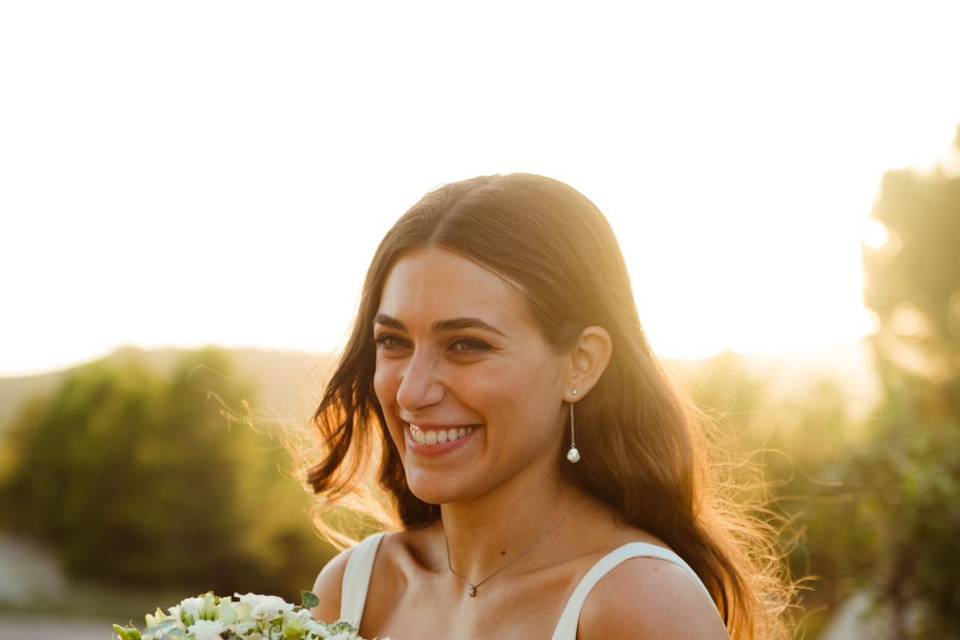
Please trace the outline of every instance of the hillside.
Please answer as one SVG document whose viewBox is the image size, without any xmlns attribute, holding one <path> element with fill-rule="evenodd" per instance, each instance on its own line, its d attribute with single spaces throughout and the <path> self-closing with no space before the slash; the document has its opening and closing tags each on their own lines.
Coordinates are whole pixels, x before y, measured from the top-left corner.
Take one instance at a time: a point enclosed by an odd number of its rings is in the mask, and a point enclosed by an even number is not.
<svg viewBox="0 0 960 640">
<path fill-rule="evenodd" d="M 813 351 L 775 355 L 734 354 L 751 374 L 766 381 L 773 396 L 784 397 L 823 378 L 833 380 L 847 390 L 848 408 L 851 418 L 864 418 L 878 397 L 877 383 L 873 370 L 871 355 L 866 340 L 853 344 Z M 326 379 L 335 363 L 336 354 L 319 354 L 300 352 L 247 349 L 227 349 L 234 364 L 234 375 L 254 381 L 258 392 L 252 407 L 258 419 L 307 420 L 312 414 Z M 6 429 L 27 398 L 50 394 L 71 369 L 34 376 L 0 378 L 0 435 Z M 132 347 L 122 347 L 104 359 L 109 360 L 136 354 L 153 373 L 164 374 L 171 370 L 183 351 L 173 348 L 149 350 Z M 706 364 L 708 360 L 663 360 L 667 369 L 681 376 L 690 374 Z"/>
<path fill-rule="evenodd" d="M 326 354 L 248 349 L 225 349 L 233 364 L 233 375 L 254 382 L 258 394 L 252 401 L 252 408 L 259 419 L 280 418 L 284 420 L 309 419 L 315 407 L 311 404 L 318 400 L 322 382 L 329 374 L 329 368 L 333 363 L 333 356 Z M 51 393 L 74 367 L 58 371 L 34 376 L 0 378 L 0 435 L 6 430 L 24 402 L 32 396 L 45 396 Z M 185 350 L 171 348 L 148 350 L 135 347 L 123 347 L 102 359 L 106 361 L 119 359 L 133 354 L 140 358 L 148 370 L 158 375 L 169 373 Z"/>
</svg>

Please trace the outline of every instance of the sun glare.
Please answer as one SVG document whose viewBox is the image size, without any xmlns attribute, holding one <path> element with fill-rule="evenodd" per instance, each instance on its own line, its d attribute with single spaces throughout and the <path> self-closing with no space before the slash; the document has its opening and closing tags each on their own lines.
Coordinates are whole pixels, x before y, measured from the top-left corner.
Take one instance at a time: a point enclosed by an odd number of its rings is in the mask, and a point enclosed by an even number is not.
<svg viewBox="0 0 960 640">
<path fill-rule="evenodd" d="M 340 348 L 353 317 L 364 272 L 382 234 L 415 199 L 441 183 L 481 174 L 532 171 L 565 180 L 596 202 L 618 234 L 650 340 L 667 356 L 705 356 L 723 349 L 783 351 L 858 340 L 873 326 L 862 305 L 862 250 L 895 250 L 896 239 L 867 217 L 884 170 L 928 165 L 942 155 L 960 118 L 960 83 L 952 82 L 957 8 L 896 10 L 875 5 L 808 4 L 789 16 L 709 3 L 643 9 L 642 19 L 599 6 L 591 11 L 551 6 L 549 30 L 539 8 L 511 6 L 510 19 L 453 6 L 442 12 L 384 4 L 382 20 L 372 25 L 359 6 L 312 3 L 287 12 L 228 2 L 155 6 L 104 3 L 97 12 L 64 2 L 57 13 L 31 2 L 0 7 L 0 54 L 19 63 L 0 68 L 7 97 L 0 105 L 0 169 L 6 177 L 0 208 L 12 223 L 0 237 L 0 270 L 17 276 L 7 288 L 0 376 L 53 368 L 127 344 L 233 344 L 317 351 Z"/>
</svg>

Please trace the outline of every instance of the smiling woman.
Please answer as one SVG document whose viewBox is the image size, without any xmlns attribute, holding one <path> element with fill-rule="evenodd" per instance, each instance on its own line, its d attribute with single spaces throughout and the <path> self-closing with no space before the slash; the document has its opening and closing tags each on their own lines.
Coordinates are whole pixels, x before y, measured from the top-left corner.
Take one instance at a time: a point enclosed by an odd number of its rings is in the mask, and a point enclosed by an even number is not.
<svg viewBox="0 0 960 640">
<path fill-rule="evenodd" d="M 671 381 L 648 346 L 617 240 L 605 217 L 586 197 L 562 182 L 528 173 L 479 177 L 447 185 L 429 193 L 397 221 L 379 245 L 367 275 L 354 330 L 313 417 L 322 453 L 306 476 L 319 501 L 315 524 L 330 539 L 346 548 L 321 571 L 314 588 L 322 603 L 313 611 L 318 620 L 352 620 L 364 637 L 529 638 L 780 638 L 790 637 L 784 616 L 794 593 L 768 526 L 724 499 L 730 489 L 714 474 L 703 415 Z M 322 517 L 332 507 L 348 507 L 374 517 L 385 529 L 359 543 L 336 532 Z"/>
</svg>

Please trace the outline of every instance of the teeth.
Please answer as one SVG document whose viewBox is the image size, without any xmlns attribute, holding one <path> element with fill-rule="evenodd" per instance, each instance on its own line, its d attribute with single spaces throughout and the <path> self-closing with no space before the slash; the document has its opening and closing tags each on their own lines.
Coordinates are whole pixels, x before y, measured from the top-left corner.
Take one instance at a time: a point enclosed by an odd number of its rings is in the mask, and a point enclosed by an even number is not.
<svg viewBox="0 0 960 640">
<path fill-rule="evenodd" d="M 408 424 L 412 438 L 419 444 L 429 446 L 453 441 L 464 437 L 473 431 L 476 427 L 472 425 L 468 427 L 452 428 L 445 430 L 433 430 L 425 431 L 415 424 Z"/>
</svg>

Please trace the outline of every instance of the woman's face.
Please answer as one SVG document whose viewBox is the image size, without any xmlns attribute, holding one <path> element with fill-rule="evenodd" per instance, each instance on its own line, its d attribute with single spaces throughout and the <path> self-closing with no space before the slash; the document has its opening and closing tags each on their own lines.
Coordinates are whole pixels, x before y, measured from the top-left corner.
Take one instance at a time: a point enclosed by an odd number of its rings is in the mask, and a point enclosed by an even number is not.
<svg viewBox="0 0 960 640">
<path fill-rule="evenodd" d="M 563 361 L 548 349 L 520 295 L 497 275 L 452 252 L 433 247 L 408 254 L 395 263 L 386 280 L 374 326 L 374 338 L 377 344 L 374 389 L 404 466 L 409 487 L 418 498 L 435 505 L 473 498 L 520 474 L 535 475 L 557 466 L 563 441 Z M 427 442 L 444 440 L 453 428 L 458 436 L 471 425 L 478 425 L 464 438 L 432 446 L 416 443 L 417 428 L 410 425 L 418 425 Z"/>
</svg>

